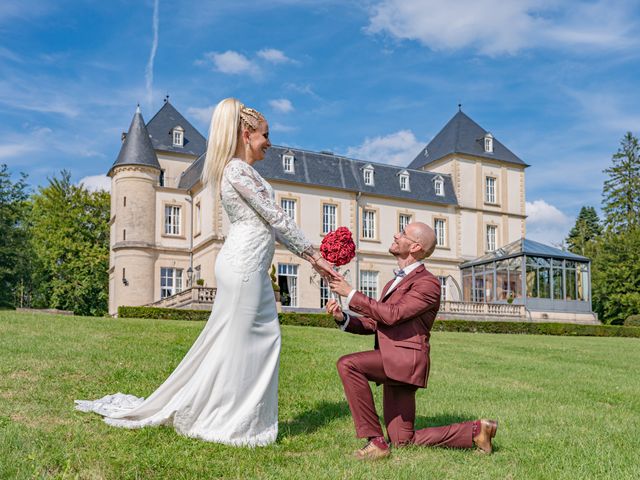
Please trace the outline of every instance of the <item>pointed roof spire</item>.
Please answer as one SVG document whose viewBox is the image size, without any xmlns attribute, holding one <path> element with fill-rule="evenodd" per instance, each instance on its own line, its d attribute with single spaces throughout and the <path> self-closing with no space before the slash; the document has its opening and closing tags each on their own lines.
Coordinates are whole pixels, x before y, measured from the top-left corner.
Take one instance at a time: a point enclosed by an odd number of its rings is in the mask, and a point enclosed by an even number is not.
<svg viewBox="0 0 640 480">
<path fill-rule="evenodd" d="M 480 126 L 462 111 L 459 104 L 459 110 L 434 138 L 415 158 L 407 167 L 413 169 L 421 169 L 426 165 L 453 153 L 459 153 L 498 160 L 527 167 L 529 166 L 493 136 L 493 152 L 484 151 L 484 137 L 489 132 Z M 424 152 L 428 152 L 428 157 Z"/>
<path fill-rule="evenodd" d="M 148 123 L 147 127 L 154 149 L 158 151 L 165 151 L 191 155 L 198 157 L 206 151 L 206 139 L 200 133 L 168 100 L 168 94 L 165 100 L 165 102 L 160 109 Z M 179 125 L 184 131 L 183 142 L 183 146 L 174 146 L 173 141 L 172 130 Z"/>
<path fill-rule="evenodd" d="M 122 145 L 118 156 L 108 173 L 110 176 L 115 167 L 125 165 L 138 165 L 161 169 L 148 132 L 138 105 L 127 134 Z"/>
</svg>

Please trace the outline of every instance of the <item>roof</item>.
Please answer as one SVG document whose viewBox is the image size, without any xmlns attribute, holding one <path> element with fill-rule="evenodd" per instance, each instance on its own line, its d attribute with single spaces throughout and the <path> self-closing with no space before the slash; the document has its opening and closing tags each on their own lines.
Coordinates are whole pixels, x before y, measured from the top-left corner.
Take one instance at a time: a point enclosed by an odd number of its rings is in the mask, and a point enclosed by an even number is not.
<svg viewBox="0 0 640 480">
<path fill-rule="evenodd" d="M 142 116 L 138 107 L 133 117 L 132 121 L 117 158 L 107 174 L 110 175 L 112 171 L 116 166 L 129 165 L 140 165 L 152 167 L 160 170 L 161 168 L 159 163 Z"/>
<path fill-rule="evenodd" d="M 206 139 L 199 131 L 178 112 L 167 99 L 163 106 L 147 124 L 147 129 L 151 137 L 153 147 L 157 150 L 186 154 L 198 157 L 206 151 Z M 178 126 L 182 127 L 184 130 L 182 147 L 173 145 L 172 130 Z"/>
<path fill-rule="evenodd" d="M 400 167 L 357 160 L 329 153 L 313 152 L 281 146 L 272 146 L 267 152 L 264 160 L 256 163 L 255 168 L 265 179 L 303 184 L 314 186 L 334 188 L 349 191 L 367 193 L 402 199 L 451 205 L 458 205 L 450 175 L 408 169 Z M 189 189 L 196 183 L 200 176 L 204 159 L 203 154 L 183 173 L 178 187 Z M 294 173 L 288 173 L 284 171 L 282 156 L 285 152 L 294 155 Z M 374 186 L 365 185 L 362 170 L 367 165 L 374 167 Z M 398 173 L 405 171 L 409 174 L 410 191 L 401 190 Z M 434 179 L 439 176 L 444 180 L 444 196 L 435 196 Z"/>
<path fill-rule="evenodd" d="M 489 133 L 460 110 L 454 116 L 419 154 L 410 164 L 408 168 L 419 169 L 449 154 L 456 153 L 468 154 L 474 156 L 498 160 L 527 167 L 529 166 L 493 136 L 493 152 L 484 152 L 484 136 Z"/>
<path fill-rule="evenodd" d="M 582 256 L 537 242 L 526 238 L 521 238 L 494 251 L 470 261 L 461 264 L 459 268 L 463 268 L 490 263 L 497 260 L 501 260 L 509 258 L 518 257 L 523 255 L 576 261 L 581 262 L 590 262 L 589 258 Z"/>
</svg>

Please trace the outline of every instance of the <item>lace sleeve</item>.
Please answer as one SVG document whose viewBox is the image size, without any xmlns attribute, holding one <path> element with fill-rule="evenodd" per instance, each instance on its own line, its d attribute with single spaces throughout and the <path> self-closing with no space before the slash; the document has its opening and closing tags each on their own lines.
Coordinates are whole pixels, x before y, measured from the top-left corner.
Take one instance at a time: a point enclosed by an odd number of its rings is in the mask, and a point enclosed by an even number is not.
<svg viewBox="0 0 640 480">
<path fill-rule="evenodd" d="M 314 250 L 311 244 L 294 222 L 284 210 L 274 202 L 266 188 L 249 165 L 241 161 L 235 161 L 227 166 L 224 173 L 225 178 L 238 193 L 257 213 L 261 217 L 275 229 L 277 239 L 283 243 L 289 250 L 300 256 L 313 254 Z"/>
</svg>

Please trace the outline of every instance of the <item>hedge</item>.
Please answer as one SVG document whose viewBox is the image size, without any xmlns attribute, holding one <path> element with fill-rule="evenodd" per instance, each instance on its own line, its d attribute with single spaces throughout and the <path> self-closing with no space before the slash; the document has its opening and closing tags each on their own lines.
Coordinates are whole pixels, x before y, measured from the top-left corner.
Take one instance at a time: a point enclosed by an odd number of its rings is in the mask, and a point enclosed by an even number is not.
<svg viewBox="0 0 640 480">
<path fill-rule="evenodd" d="M 542 323 L 486 321 L 450 320 L 437 320 L 431 330 L 436 331 L 486 333 L 528 334 L 573 336 L 622 337 L 629 337 L 640 338 L 640 327 L 634 326 L 594 325 L 587 325 L 564 323 Z M 122 318 L 140 318 L 197 321 L 207 320 L 210 315 L 210 311 L 146 307 L 119 307 L 118 316 Z M 332 317 L 326 314 L 284 312 L 279 314 L 279 318 L 282 325 L 309 326 L 328 328 L 335 328 L 335 323 Z"/>
<path fill-rule="evenodd" d="M 204 310 L 197 310 L 177 309 L 142 306 L 120 306 L 118 309 L 118 317 L 123 318 L 138 318 L 155 319 L 178 320 L 199 321 L 208 319 L 211 312 Z"/>
</svg>

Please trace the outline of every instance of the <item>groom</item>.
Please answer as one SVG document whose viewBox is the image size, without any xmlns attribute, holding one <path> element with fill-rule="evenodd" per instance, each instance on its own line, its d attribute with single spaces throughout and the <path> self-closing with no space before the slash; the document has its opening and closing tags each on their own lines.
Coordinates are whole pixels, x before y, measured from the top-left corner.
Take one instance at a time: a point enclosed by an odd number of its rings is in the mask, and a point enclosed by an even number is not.
<svg viewBox="0 0 640 480">
<path fill-rule="evenodd" d="M 357 334 L 375 334 L 375 349 L 343 356 L 338 361 L 337 366 L 359 438 L 367 438 L 368 444 L 354 453 L 358 459 L 378 459 L 389 455 L 389 445 L 384 437 L 368 381 L 383 385 L 383 411 L 389 441 L 395 446 L 411 444 L 463 448 L 476 447 L 487 453 L 492 453 L 492 441 L 497 429 L 497 422 L 492 420 L 468 421 L 451 425 L 414 430 L 415 410 L 415 391 L 426 387 L 429 370 L 429 337 L 440 303 L 440 282 L 423 266 L 423 260 L 433 253 L 436 243 L 435 232 L 424 223 L 415 222 L 406 226 L 402 232 L 395 234 L 389 252 L 396 257 L 399 269 L 395 278 L 385 285 L 379 301 L 370 298 L 352 288 L 342 277 L 329 280 L 333 292 L 346 297 L 346 304 L 354 316 L 344 312 L 335 300 L 327 302 L 327 311 L 333 315 L 342 330 Z"/>
</svg>

